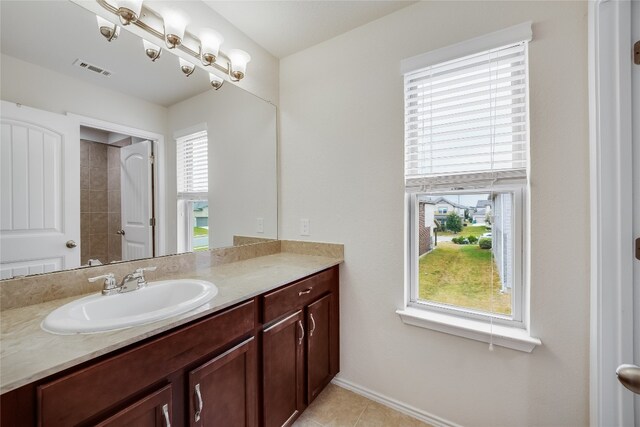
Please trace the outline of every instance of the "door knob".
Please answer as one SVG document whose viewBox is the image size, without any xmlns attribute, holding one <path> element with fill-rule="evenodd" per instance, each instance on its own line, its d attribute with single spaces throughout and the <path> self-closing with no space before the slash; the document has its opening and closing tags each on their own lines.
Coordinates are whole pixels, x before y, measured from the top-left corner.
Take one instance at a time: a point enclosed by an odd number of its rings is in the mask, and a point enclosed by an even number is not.
<svg viewBox="0 0 640 427">
<path fill-rule="evenodd" d="M 617 367 L 616 374 L 620 383 L 633 392 L 640 395 L 640 367 L 630 364 L 624 364 Z"/>
<path fill-rule="evenodd" d="M 125 235 L 125 231 L 123 230 L 119 230 L 115 232 L 117 233 L 116 234 L 123 236 Z"/>
<path fill-rule="evenodd" d="M 66 247 L 69 248 L 73 248 L 77 247 L 77 245 L 75 241 L 73 240 L 68 240 L 66 243 Z"/>
</svg>

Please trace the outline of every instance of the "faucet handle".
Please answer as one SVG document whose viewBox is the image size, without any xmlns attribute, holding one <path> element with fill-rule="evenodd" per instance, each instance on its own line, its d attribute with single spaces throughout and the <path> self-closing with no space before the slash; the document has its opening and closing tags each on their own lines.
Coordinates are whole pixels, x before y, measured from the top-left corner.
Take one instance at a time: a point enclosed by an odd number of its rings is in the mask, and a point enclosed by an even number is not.
<svg viewBox="0 0 640 427">
<path fill-rule="evenodd" d="M 104 282 L 102 292 L 103 295 L 109 295 L 115 291 L 117 287 L 116 279 L 113 273 L 109 273 L 107 274 L 89 278 L 88 279 L 89 282 L 95 282 L 101 279 L 104 279 Z"/>
<path fill-rule="evenodd" d="M 151 266 L 149 267 L 139 268 L 135 270 L 135 272 L 141 274 L 145 272 L 146 271 L 155 271 L 157 268 L 157 266 Z"/>
<path fill-rule="evenodd" d="M 95 282 L 102 279 L 105 279 L 105 283 L 111 280 L 113 280 L 115 283 L 115 277 L 113 273 L 109 273 L 107 274 L 89 278 L 88 279 L 89 282 Z"/>
<path fill-rule="evenodd" d="M 138 279 L 138 288 L 140 288 L 146 286 L 146 279 L 144 275 L 145 270 L 146 271 L 154 271 L 158 268 L 155 266 L 149 266 L 151 267 L 140 268 L 136 269 L 134 274 Z"/>
</svg>

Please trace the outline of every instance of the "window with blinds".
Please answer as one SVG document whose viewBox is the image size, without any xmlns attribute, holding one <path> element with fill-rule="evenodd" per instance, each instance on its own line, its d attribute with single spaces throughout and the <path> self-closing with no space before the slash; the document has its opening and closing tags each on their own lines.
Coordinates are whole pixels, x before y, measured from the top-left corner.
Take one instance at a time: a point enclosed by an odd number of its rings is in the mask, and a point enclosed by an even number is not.
<svg viewBox="0 0 640 427">
<path fill-rule="evenodd" d="M 496 341 L 493 332 L 495 324 L 514 337 L 521 337 L 529 313 L 528 285 L 525 266 L 529 257 L 528 171 L 529 165 L 529 139 L 528 42 L 533 40 L 532 22 L 523 23 L 404 59 L 400 65 L 404 80 L 405 143 L 405 207 L 406 241 L 405 260 L 406 294 L 405 309 L 397 311 L 405 323 L 469 338 L 469 331 L 479 341 L 530 351 L 538 340 L 528 337 Z"/>
<path fill-rule="evenodd" d="M 194 197 L 199 198 L 208 193 L 208 143 L 207 132 L 203 131 L 177 139 L 177 187 L 178 197 L 186 199 Z"/>
<path fill-rule="evenodd" d="M 475 187 L 488 183 L 522 181 L 526 180 L 528 147 L 528 83 L 527 42 L 525 41 L 435 64 L 405 74 L 405 179 L 407 192 L 428 191 L 434 189 L 469 185 Z"/>
</svg>

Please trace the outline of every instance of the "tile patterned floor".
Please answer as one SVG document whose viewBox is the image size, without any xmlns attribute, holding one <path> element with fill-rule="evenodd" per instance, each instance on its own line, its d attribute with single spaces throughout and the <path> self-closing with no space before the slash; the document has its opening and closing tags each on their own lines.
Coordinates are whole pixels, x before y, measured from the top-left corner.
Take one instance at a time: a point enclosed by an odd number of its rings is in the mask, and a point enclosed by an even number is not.
<svg viewBox="0 0 640 427">
<path fill-rule="evenodd" d="M 305 411 L 298 420 L 294 423 L 294 427 L 322 427 L 326 426 L 339 427 L 429 427 L 429 425 L 357 394 L 330 383 L 325 389 Z"/>
</svg>

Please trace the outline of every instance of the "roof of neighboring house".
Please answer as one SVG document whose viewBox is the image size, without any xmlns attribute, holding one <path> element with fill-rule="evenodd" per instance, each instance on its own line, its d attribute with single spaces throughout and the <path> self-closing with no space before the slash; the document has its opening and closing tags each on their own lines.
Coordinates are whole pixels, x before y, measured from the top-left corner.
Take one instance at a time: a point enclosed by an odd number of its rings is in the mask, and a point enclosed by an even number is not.
<svg viewBox="0 0 640 427">
<path fill-rule="evenodd" d="M 440 203 L 445 203 L 457 208 L 462 209 L 471 209 L 473 208 L 464 205 L 453 202 L 443 197 L 439 197 L 436 199 L 432 201 L 437 204 Z"/>
<path fill-rule="evenodd" d="M 492 201 L 490 200 L 478 200 L 476 206 L 477 209 L 484 208 L 487 206 L 492 206 Z"/>
<path fill-rule="evenodd" d="M 418 202 L 420 204 L 426 204 L 435 205 L 436 203 L 434 201 L 428 200 L 419 199 Z"/>
</svg>

